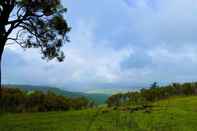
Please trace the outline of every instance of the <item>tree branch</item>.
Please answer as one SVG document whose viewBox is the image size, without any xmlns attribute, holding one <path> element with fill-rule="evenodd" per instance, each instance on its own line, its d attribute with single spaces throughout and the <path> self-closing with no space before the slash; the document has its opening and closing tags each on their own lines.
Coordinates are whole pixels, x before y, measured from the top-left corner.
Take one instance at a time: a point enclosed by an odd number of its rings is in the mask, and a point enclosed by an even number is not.
<svg viewBox="0 0 197 131">
<path fill-rule="evenodd" d="M 14 38 L 8 38 L 8 40 L 11 40 L 15 42 L 20 46 L 23 48 L 25 48 L 22 44 L 22 42 L 19 42 L 18 39 Z M 7 44 L 11 44 L 13 43 L 9 43 Z"/>
</svg>

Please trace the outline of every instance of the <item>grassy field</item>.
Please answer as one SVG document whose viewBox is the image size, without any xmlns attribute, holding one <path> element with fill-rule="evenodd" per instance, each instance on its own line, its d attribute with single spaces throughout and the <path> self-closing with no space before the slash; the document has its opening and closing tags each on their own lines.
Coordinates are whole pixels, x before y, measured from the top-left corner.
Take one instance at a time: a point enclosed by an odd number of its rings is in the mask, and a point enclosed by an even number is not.
<svg viewBox="0 0 197 131">
<path fill-rule="evenodd" d="M 33 113 L 11 114 L 0 114 L 0 131 L 197 131 L 197 96 L 192 96 L 190 97 L 178 97 L 172 98 L 154 103 L 153 107 L 147 111 L 143 110 L 137 111 L 132 113 L 127 111 L 113 110 L 105 109 L 96 109 L 77 111 L 60 112 L 40 113 Z"/>
</svg>

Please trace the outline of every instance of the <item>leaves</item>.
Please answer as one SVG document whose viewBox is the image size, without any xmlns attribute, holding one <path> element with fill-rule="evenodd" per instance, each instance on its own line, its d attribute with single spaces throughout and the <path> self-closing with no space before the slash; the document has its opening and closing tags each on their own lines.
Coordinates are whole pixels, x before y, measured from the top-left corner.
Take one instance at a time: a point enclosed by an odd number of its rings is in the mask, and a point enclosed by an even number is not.
<svg viewBox="0 0 197 131">
<path fill-rule="evenodd" d="M 11 112 L 39 112 L 58 111 L 63 111 L 71 109 L 76 109 L 76 110 L 84 108 L 88 108 L 91 101 L 86 98 L 82 97 L 70 98 L 56 94 L 51 91 L 44 92 L 38 91 L 24 91 L 20 90 L 15 87 L 13 88 L 8 87 L 10 86 L 2 86 L 5 88 L 2 88 L 2 97 L 0 98 L 0 102 L 1 106 L 0 107 L 0 111 Z"/>
<path fill-rule="evenodd" d="M 40 48 L 43 55 L 43 59 L 51 60 L 56 57 L 58 61 L 63 61 L 64 57 L 65 57 L 61 49 L 65 42 L 69 42 L 69 40 L 67 34 L 70 30 L 71 29 L 68 25 L 66 20 L 64 19 L 63 14 L 66 13 L 67 9 L 62 6 L 60 2 L 60 0 L 13 0 L 6 4 L 6 0 L 1 4 L 0 2 L 0 8 L 2 4 L 3 5 L 5 5 L 1 7 L 4 9 L 3 13 L 6 9 L 10 7 L 14 7 L 11 13 L 7 14 L 9 18 L 14 12 L 14 17 L 10 18 L 4 26 L 10 25 L 8 31 L 10 32 L 6 32 L 8 37 L 12 32 L 19 32 L 11 35 L 14 36 L 15 34 L 17 38 L 12 38 L 9 40 L 13 40 L 22 47 L 25 48 Z M 22 34 L 23 31 L 23 35 L 17 35 L 18 34 Z M 4 15 L 6 14 L 2 14 L 2 16 Z M 0 16 L 1 18 L 1 13 Z"/>
</svg>

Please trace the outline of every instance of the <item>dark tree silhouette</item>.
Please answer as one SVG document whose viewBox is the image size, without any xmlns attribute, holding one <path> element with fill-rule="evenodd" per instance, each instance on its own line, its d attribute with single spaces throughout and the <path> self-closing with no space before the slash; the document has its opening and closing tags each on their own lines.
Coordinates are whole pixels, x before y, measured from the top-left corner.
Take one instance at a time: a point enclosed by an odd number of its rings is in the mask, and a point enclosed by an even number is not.
<svg viewBox="0 0 197 131">
<path fill-rule="evenodd" d="M 24 48 L 39 48 L 43 56 L 41 58 L 49 60 L 55 58 L 60 61 L 63 61 L 64 57 L 64 53 L 61 50 L 61 46 L 62 48 L 64 42 L 70 42 L 66 34 L 71 30 L 63 16 L 67 9 L 61 5 L 60 0 L 0 0 L 0 44 L 1 42 L 0 51 L 0 61 L 1 63 L 4 47 L 8 44 L 17 44 Z"/>
<path fill-rule="evenodd" d="M 155 82 L 151 84 L 151 88 L 155 88 L 158 87 L 158 83 L 156 82 Z"/>
</svg>

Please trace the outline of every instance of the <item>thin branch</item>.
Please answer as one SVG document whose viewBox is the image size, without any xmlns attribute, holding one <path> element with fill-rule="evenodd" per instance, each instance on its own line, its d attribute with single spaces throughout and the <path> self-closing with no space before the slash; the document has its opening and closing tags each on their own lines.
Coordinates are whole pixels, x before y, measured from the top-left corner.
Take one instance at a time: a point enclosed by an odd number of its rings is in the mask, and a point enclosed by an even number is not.
<svg viewBox="0 0 197 131">
<path fill-rule="evenodd" d="M 7 22 L 7 25 L 14 24 L 19 23 L 17 22 L 21 22 L 28 19 L 26 18 L 20 18 L 22 19 L 18 19 L 10 21 Z"/>
<path fill-rule="evenodd" d="M 23 43 L 19 42 L 16 38 L 9 38 L 9 40 L 11 40 L 17 43 L 17 44 L 23 48 L 26 48 L 21 44 Z M 12 43 L 7 43 L 10 44 Z"/>
<path fill-rule="evenodd" d="M 17 21 L 18 23 L 15 22 L 11 23 L 11 26 L 6 33 L 6 36 L 9 36 L 10 33 L 21 24 L 24 20 L 28 20 L 27 12 L 23 17 L 23 18 Z"/>
<path fill-rule="evenodd" d="M 21 8 L 22 10 L 24 6 L 22 6 L 18 9 L 17 14 L 18 15 L 16 16 L 21 17 L 19 14 L 21 10 Z"/>
</svg>

